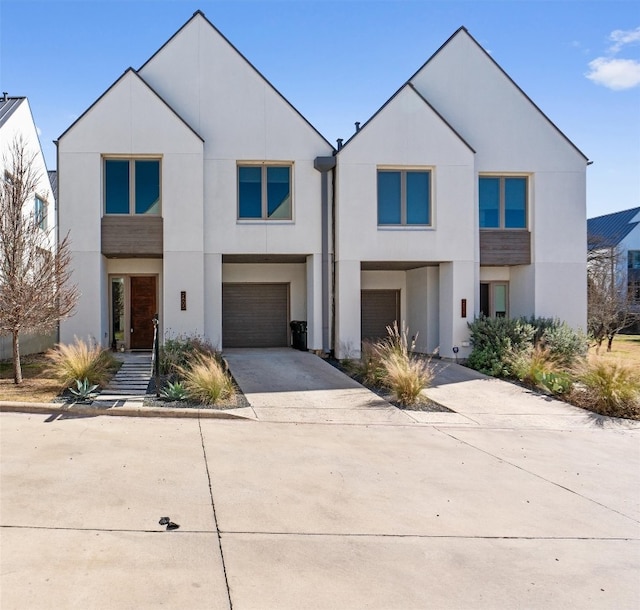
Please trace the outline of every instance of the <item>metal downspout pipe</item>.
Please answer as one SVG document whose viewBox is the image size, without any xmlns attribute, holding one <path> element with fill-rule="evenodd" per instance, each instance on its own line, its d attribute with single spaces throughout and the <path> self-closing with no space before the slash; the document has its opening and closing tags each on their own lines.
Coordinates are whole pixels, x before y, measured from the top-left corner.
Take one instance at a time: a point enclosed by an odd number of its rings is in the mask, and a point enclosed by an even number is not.
<svg viewBox="0 0 640 610">
<path fill-rule="evenodd" d="M 329 322 L 331 306 L 331 292 L 329 270 L 330 261 L 329 256 L 330 239 L 329 222 L 329 171 L 336 167 L 336 159 L 333 155 L 332 156 L 318 157 L 314 160 L 314 168 L 321 172 L 321 242 L 322 254 L 321 261 L 322 305 L 322 349 L 325 354 L 331 351 L 330 341 Z"/>
</svg>

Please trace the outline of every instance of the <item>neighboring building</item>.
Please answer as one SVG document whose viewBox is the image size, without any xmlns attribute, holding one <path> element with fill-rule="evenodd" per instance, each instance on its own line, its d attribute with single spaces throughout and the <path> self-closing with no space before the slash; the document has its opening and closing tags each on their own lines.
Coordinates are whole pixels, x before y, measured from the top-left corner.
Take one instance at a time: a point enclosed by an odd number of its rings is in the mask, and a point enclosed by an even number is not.
<svg viewBox="0 0 640 610">
<path fill-rule="evenodd" d="M 589 250 L 612 249 L 618 260 L 617 271 L 619 279 L 618 283 L 626 292 L 623 298 L 629 298 L 632 305 L 640 310 L 640 207 L 634 208 L 589 219 L 587 223 Z"/>
<path fill-rule="evenodd" d="M 49 178 L 37 131 L 27 97 L 11 97 L 4 93 L 0 99 L 0 163 L 1 179 L 5 179 L 10 161 L 8 156 L 10 147 L 16 138 L 22 138 L 28 153 L 34 157 L 34 169 L 40 177 L 33 201 L 26 204 L 34 207 L 25 210 L 25 214 L 35 213 L 43 230 L 49 232 L 49 246 L 52 251 L 55 247 L 56 199 Z M 20 350 L 23 355 L 41 352 L 53 346 L 57 339 L 57 331 L 44 335 L 20 335 Z M 12 337 L 3 335 L 0 339 L 0 359 L 8 359 L 12 357 Z"/>
<path fill-rule="evenodd" d="M 153 313 L 158 312 L 163 335 L 200 334 L 221 347 L 289 345 L 291 319 L 308 321 L 308 349 L 334 351 L 341 357 L 359 351 L 362 338 L 380 336 L 392 320 L 406 320 L 421 352 L 438 348 L 443 357 L 469 354 L 467 322 L 480 312 L 498 316 L 539 315 L 560 317 L 578 328 L 586 323 L 586 263 L 585 156 L 563 135 L 462 27 L 340 150 L 335 150 L 199 11 L 137 71 L 130 68 L 58 139 L 61 232 L 71 231 L 76 281 L 83 293 L 74 317 L 62 323 L 62 341 L 91 334 L 105 345 L 121 344 L 132 349 L 151 347 Z"/>
</svg>

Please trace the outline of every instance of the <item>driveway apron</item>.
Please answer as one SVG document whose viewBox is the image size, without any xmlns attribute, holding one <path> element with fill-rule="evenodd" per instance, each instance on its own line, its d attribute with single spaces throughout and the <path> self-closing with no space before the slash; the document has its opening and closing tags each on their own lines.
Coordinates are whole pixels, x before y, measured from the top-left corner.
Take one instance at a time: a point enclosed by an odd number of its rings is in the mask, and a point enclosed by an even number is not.
<svg viewBox="0 0 640 610">
<path fill-rule="evenodd" d="M 356 382 L 314 354 L 286 348 L 237 348 L 225 350 L 224 354 L 232 374 L 255 412 L 257 419 L 266 421 L 297 422 L 396 424 L 411 423 L 410 417 Z"/>
</svg>

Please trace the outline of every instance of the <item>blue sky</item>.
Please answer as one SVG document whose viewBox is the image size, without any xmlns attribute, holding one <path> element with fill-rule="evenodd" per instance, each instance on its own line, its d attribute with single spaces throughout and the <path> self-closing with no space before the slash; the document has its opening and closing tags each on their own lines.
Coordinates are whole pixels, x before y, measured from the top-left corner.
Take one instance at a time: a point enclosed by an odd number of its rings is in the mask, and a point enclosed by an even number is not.
<svg viewBox="0 0 640 610">
<path fill-rule="evenodd" d="M 234 0 L 0 0 L 0 83 L 2 91 L 29 98 L 49 168 L 55 169 L 55 139 L 129 67 L 138 68 L 200 8 L 209 19 L 330 142 L 352 135 L 354 121 L 365 121 L 424 63 L 456 29 L 463 24 L 530 97 L 594 163 L 588 168 L 587 210 L 590 217 L 640 205 L 640 4 L 635 0 L 614 1 L 553 0 L 378 0 L 279 0 Z"/>
</svg>

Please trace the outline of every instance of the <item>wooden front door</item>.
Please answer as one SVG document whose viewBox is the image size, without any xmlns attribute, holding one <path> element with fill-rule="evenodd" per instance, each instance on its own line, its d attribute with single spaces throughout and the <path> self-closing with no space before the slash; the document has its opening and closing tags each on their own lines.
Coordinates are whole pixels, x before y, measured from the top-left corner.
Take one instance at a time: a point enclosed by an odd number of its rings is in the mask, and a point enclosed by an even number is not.
<svg viewBox="0 0 640 610">
<path fill-rule="evenodd" d="M 156 295 L 156 276 L 141 277 L 133 276 L 130 279 L 131 311 L 130 320 L 131 320 L 130 349 L 152 349 L 154 333 L 153 318 L 157 312 Z"/>
</svg>

